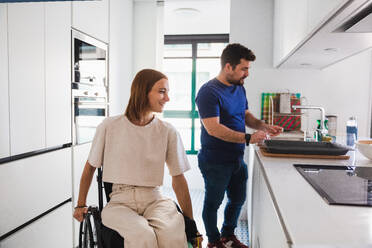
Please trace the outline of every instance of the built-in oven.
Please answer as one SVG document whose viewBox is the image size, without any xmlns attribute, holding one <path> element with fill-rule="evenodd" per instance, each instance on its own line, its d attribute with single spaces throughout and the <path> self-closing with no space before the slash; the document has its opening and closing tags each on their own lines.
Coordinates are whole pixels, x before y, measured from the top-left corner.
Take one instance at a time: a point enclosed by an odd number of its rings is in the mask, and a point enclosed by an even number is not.
<svg viewBox="0 0 372 248">
<path fill-rule="evenodd" d="M 76 145 L 91 142 L 94 136 L 96 128 L 108 114 L 109 109 L 108 82 L 108 78 L 107 74 L 108 68 L 108 55 L 107 44 L 76 30 L 72 30 L 72 98 L 72 114 L 73 126 L 72 135 L 73 145 Z"/>
<path fill-rule="evenodd" d="M 107 94 L 97 89 L 93 91 L 85 90 L 81 90 L 73 91 L 73 102 L 74 110 L 73 108 L 74 121 L 73 140 L 74 144 L 81 144 L 91 142 L 94 136 L 96 128 L 103 120 L 107 115 L 108 111 L 108 107 Z"/>
</svg>

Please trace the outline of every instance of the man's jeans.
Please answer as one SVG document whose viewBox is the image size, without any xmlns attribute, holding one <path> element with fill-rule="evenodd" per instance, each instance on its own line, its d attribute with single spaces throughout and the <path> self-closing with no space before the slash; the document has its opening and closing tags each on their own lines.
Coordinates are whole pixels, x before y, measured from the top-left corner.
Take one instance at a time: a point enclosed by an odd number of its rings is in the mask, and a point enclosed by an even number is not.
<svg viewBox="0 0 372 248">
<path fill-rule="evenodd" d="M 199 167 L 203 176 L 205 185 L 205 196 L 202 216 L 209 242 L 215 242 L 220 239 L 220 235 L 224 237 L 234 234 L 234 229 L 236 228 L 238 219 L 241 209 L 246 197 L 246 184 L 248 176 L 247 166 L 243 161 L 230 164 L 212 164 L 199 161 Z M 217 225 L 217 211 L 223 200 L 225 192 L 226 190 L 228 201 L 224 213 L 224 223 L 220 234 Z"/>
</svg>

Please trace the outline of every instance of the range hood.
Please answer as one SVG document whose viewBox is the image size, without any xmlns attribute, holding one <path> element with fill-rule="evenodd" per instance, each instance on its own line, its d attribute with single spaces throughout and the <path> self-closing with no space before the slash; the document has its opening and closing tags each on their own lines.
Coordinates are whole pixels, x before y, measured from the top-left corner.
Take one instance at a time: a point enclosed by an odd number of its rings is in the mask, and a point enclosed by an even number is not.
<svg viewBox="0 0 372 248">
<path fill-rule="evenodd" d="M 350 16 L 345 19 L 342 23 L 334 32 L 356 33 L 372 33 L 372 0 L 368 0 L 353 12 Z"/>
</svg>

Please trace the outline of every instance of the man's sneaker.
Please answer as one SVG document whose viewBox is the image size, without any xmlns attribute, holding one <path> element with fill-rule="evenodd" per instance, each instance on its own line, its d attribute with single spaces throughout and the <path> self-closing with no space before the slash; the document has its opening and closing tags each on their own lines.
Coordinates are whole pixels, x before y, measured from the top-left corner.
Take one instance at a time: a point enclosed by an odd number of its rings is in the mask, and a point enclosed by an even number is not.
<svg viewBox="0 0 372 248">
<path fill-rule="evenodd" d="M 235 235 L 231 235 L 233 236 L 223 237 L 221 238 L 221 242 L 226 246 L 224 247 L 231 248 L 249 248 L 249 247 L 245 245 L 238 240 Z"/>
<path fill-rule="evenodd" d="M 207 248 L 228 248 L 220 241 L 219 241 L 212 243 L 208 243 Z"/>
</svg>

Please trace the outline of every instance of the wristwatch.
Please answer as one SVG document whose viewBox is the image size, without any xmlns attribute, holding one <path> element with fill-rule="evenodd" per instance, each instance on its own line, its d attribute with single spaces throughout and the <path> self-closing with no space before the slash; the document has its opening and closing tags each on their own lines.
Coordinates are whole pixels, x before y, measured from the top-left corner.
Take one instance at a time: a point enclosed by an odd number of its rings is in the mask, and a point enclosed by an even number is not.
<svg viewBox="0 0 372 248">
<path fill-rule="evenodd" d="M 246 145 L 247 146 L 249 146 L 251 137 L 251 134 L 246 133 L 245 135 Z"/>
</svg>

